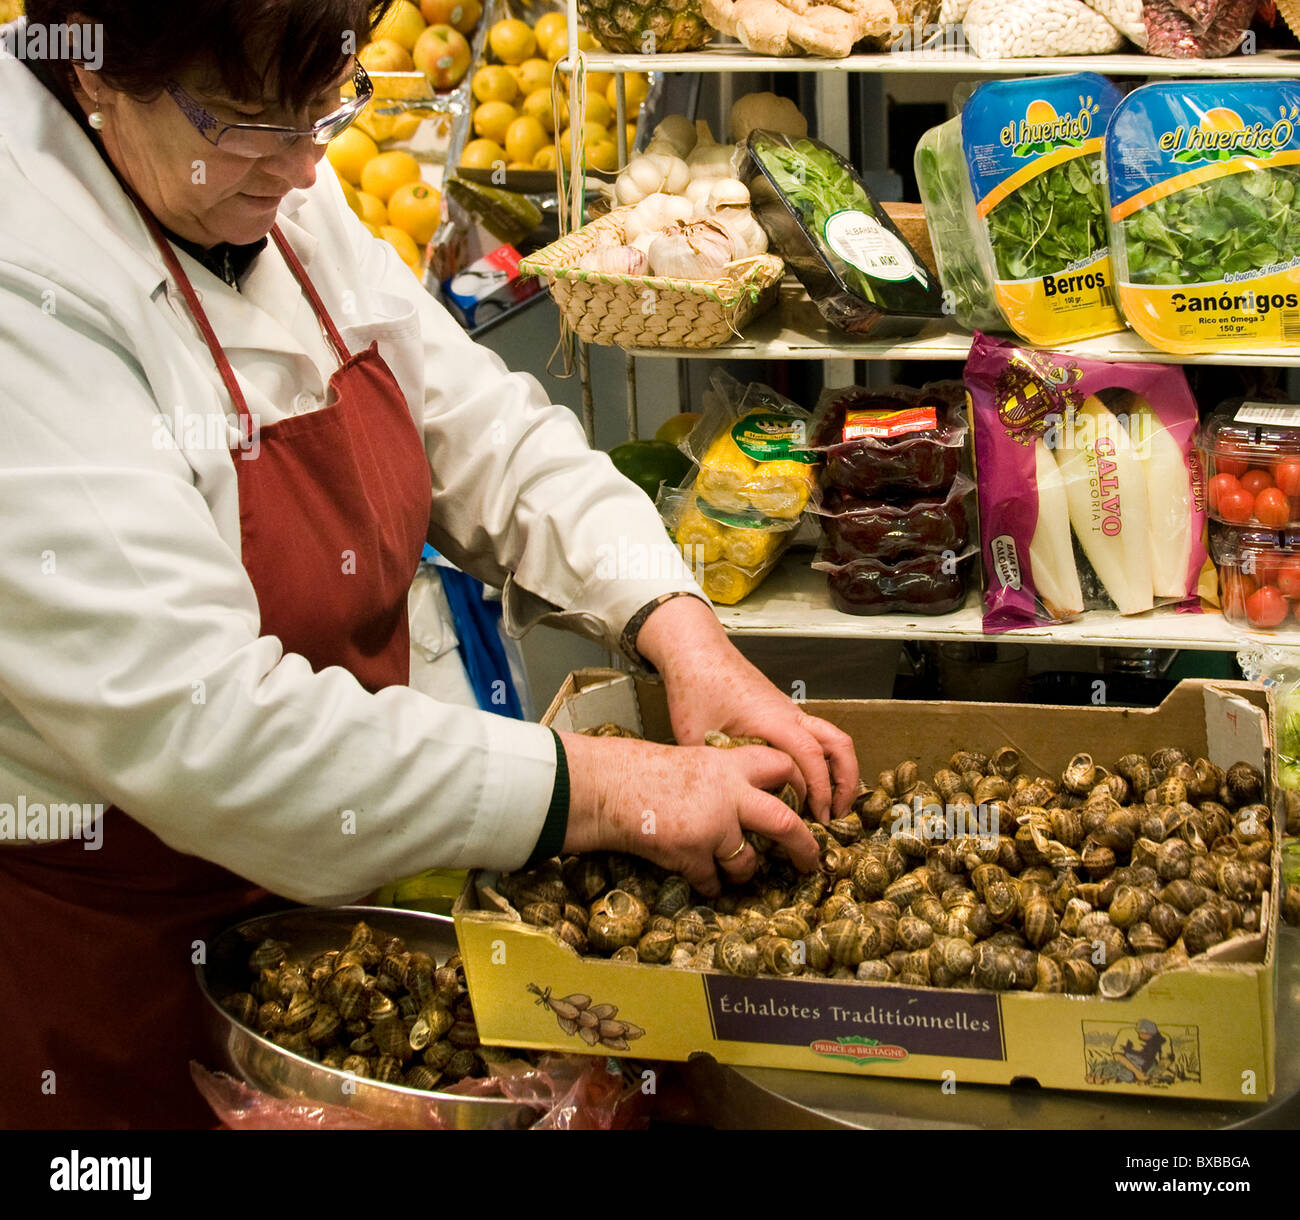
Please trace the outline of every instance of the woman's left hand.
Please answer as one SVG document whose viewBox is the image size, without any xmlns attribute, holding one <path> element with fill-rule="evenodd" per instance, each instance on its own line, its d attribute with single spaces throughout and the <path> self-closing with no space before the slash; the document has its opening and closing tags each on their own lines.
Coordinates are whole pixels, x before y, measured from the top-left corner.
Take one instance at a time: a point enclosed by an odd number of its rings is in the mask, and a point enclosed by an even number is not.
<svg viewBox="0 0 1300 1220">
<path fill-rule="evenodd" d="M 856 795 L 859 773 L 854 746 L 848 735 L 828 722 L 806 714 L 795 700 L 780 691 L 734 648 L 711 609 L 697 597 L 685 596 L 666 601 L 648 617 L 637 638 L 637 650 L 657 668 L 665 683 L 670 717 L 678 744 L 701 744 L 709 730 L 762 738 L 791 757 L 806 781 L 809 808 L 820 822 L 845 815 Z"/>
</svg>

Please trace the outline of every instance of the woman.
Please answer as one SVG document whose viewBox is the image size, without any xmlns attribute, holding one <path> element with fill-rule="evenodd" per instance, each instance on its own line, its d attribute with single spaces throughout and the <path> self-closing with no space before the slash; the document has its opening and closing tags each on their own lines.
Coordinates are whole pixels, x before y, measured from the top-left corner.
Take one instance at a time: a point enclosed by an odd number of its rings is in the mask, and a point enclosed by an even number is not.
<svg viewBox="0 0 1300 1220">
<path fill-rule="evenodd" d="M 9 27 L 8 47 L 32 49 L 34 28 L 93 22 L 102 64 L 0 56 L 0 370 L 0 804 L 17 808 L 0 848 L 0 1008 L 7 1039 L 0 1122 L 9 1126 L 179 1126 L 212 1122 L 187 1079 L 187 1059 L 201 1053 L 192 970 L 198 943 L 262 903 L 352 901 L 386 880 L 432 866 L 516 868 L 562 851 L 630 850 L 684 874 L 706 895 L 756 867 L 742 829 L 774 836 L 802 868 L 816 864 L 812 836 L 769 791 L 792 781 L 821 819 L 846 810 L 858 780 L 851 743 L 838 729 L 804 714 L 735 653 L 684 566 L 668 580 L 610 579 L 601 557 L 668 545 L 649 501 L 584 444 L 571 414 L 471 342 L 349 210 L 331 172 L 316 173 L 325 142 L 358 113 L 338 102 L 343 81 L 369 88 L 350 51 L 387 5 L 373 0 L 28 1 L 28 27 Z M 406 595 L 426 540 L 471 574 L 504 588 L 506 620 L 515 633 L 547 620 L 607 642 L 663 676 L 677 739 L 699 744 L 709 728 L 762 736 L 776 747 L 723 751 L 574 736 L 482 713 L 409 689 Z"/>
</svg>

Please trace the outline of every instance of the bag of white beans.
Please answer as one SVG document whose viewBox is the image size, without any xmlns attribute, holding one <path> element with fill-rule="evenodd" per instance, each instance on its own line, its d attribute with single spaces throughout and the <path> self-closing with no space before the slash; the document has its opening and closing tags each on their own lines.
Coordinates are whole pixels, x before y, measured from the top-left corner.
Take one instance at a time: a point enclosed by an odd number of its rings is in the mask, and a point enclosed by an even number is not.
<svg viewBox="0 0 1300 1220">
<path fill-rule="evenodd" d="M 1124 38 L 1109 21 L 1083 0 L 971 0 L 963 19 L 966 40 L 978 58 L 998 58 L 1111 53 L 1123 47 Z"/>
</svg>

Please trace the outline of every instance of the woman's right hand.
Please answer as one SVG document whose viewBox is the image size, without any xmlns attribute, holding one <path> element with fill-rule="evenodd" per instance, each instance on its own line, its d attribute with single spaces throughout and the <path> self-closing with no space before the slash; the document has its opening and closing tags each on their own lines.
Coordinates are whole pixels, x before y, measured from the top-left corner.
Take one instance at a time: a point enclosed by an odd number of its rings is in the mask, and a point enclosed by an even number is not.
<svg viewBox="0 0 1300 1220">
<path fill-rule="evenodd" d="M 743 840 L 742 831 L 755 831 L 783 845 L 793 864 L 803 872 L 818 867 L 818 845 L 798 815 L 771 792 L 790 782 L 803 802 L 805 781 L 791 757 L 777 750 L 760 746 L 729 748 L 665 746 L 633 739 L 561 733 L 570 774 L 570 813 L 563 850 L 566 855 L 596 850 L 621 851 L 641 856 L 682 875 L 706 898 L 720 894 L 719 869 L 735 884 L 749 880 L 759 863 L 755 851 Z M 744 850 L 727 860 L 743 844 Z"/>
</svg>

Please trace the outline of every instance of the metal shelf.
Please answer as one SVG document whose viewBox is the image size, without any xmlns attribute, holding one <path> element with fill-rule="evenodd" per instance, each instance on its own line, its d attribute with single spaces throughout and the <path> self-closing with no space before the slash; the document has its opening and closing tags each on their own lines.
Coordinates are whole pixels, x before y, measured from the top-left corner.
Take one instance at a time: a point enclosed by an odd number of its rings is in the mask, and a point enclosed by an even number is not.
<svg viewBox="0 0 1300 1220">
<path fill-rule="evenodd" d="M 583 54 L 586 70 L 707 73 L 750 72 L 840 72 L 893 74 L 908 73 L 1016 76 L 1092 71 L 1105 75 L 1168 77 L 1263 78 L 1293 76 L 1300 71 L 1300 51 L 1267 51 L 1218 59 L 1176 59 L 1140 54 L 1085 55 L 1025 58 L 981 59 L 966 51 L 950 48 L 852 55 L 839 60 L 811 56 L 786 58 L 754 54 L 738 44 L 714 43 L 697 52 L 643 55 L 590 51 Z M 572 68 L 567 57 L 558 65 L 564 73 Z"/>
<path fill-rule="evenodd" d="M 788 279 L 781 286 L 778 304 L 747 326 L 743 335 L 717 348 L 636 348 L 627 350 L 637 357 L 701 358 L 771 360 L 831 360 L 848 359 L 882 361 L 966 360 L 972 341 L 971 333 L 951 323 L 927 323 L 916 337 L 901 339 L 854 338 L 827 323 L 798 283 Z M 1122 363 L 1147 362 L 1173 364 L 1257 365 L 1271 367 L 1300 366 L 1300 350 L 1247 352 L 1229 351 L 1194 357 L 1179 356 L 1153 349 L 1132 331 L 1123 331 L 1053 349 L 1097 359 Z"/>
<path fill-rule="evenodd" d="M 973 590 L 962 610 L 939 616 L 896 614 L 858 616 L 843 613 L 831 607 L 824 574 L 810 569 L 808 553 L 793 552 L 756 591 L 736 606 L 716 606 L 719 619 L 730 634 L 739 636 L 885 640 L 996 641 L 1082 646 L 1161 648 L 1234 652 L 1252 643 L 1251 637 L 1233 630 L 1218 612 L 1179 613 L 1171 609 L 1158 609 L 1139 616 L 1122 616 L 1112 611 L 1090 611 L 1072 623 L 1011 631 L 987 637 L 982 628 L 981 594 Z"/>
</svg>

